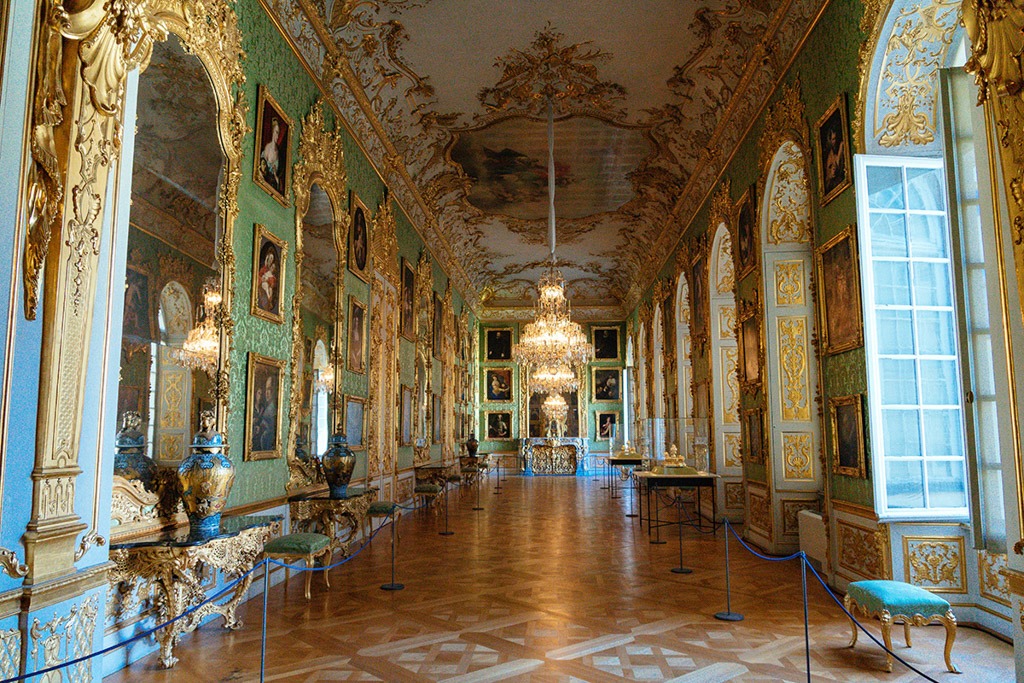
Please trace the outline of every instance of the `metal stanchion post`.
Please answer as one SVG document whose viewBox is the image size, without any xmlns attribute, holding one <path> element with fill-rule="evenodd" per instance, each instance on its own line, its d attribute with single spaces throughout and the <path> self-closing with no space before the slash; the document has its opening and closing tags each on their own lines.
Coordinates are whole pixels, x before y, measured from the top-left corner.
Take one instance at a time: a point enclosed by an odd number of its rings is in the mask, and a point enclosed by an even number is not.
<svg viewBox="0 0 1024 683">
<path fill-rule="evenodd" d="M 445 527 L 443 531 L 439 532 L 439 535 L 446 536 L 454 535 L 454 531 L 449 530 L 448 522 L 449 520 L 449 484 L 451 483 L 446 480 L 444 485 L 445 499 Z"/>
<path fill-rule="evenodd" d="M 497 495 L 502 493 L 501 489 L 502 473 L 502 461 L 499 455 L 497 459 L 497 468 L 496 485 L 495 489 L 493 493 Z"/>
<path fill-rule="evenodd" d="M 731 608 L 730 562 L 729 555 L 729 544 L 730 526 L 727 518 L 723 518 L 723 523 L 726 527 L 725 534 L 725 550 L 726 572 L 726 586 L 727 608 L 726 612 L 718 612 L 713 616 L 717 619 L 725 621 L 741 621 L 745 618 L 742 614 L 733 612 Z"/>
<path fill-rule="evenodd" d="M 404 584 L 396 583 L 395 578 L 395 563 L 396 541 L 395 507 L 393 507 L 390 514 L 391 520 L 391 583 L 383 584 L 380 588 L 387 591 L 396 591 L 404 589 Z"/>
<path fill-rule="evenodd" d="M 606 457 L 604 466 L 602 469 L 602 475 L 603 485 L 599 488 L 602 490 L 608 490 L 610 487 L 609 470 L 611 465 L 608 459 Z"/>
<path fill-rule="evenodd" d="M 484 484 L 483 479 L 484 472 L 483 472 L 482 467 L 477 473 L 475 478 L 476 498 L 476 506 L 472 509 L 475 511 L 479 511 L 483 510 L 480 497 L 481 493 L 481 489 Z"/>
<path fill-rule="evenodd" d="M 808 683 L 811 683 L 810 655 L 809 642 L 809 627 L 808 604 L 807 588 L 806 565 L 807 561 L 806 556 L 801 550 L 800 556 L 801 564 L 801 572 L 803 599 L 804 622 L 805 642 L 805 658 Z"/>
<path fill-rule="evenodd" d="M 692 569 L 687 568 L 683 566 L 683 506 L 684 502 L 680 492 L 673 501 L 678 510 L 678 532 L 679 554 L 679 566 L 671 569 L 671 572 L 677 574 L 688 574 L 692 573 Z"/>
<path fill-rule="evenodd" d="M 260 678 L 261 683 L 265 681 L 266 648 L 267 636 L 268 601 L 269 585 L 270 563 L 265 561 L 264 568 L 263 607 L 263 615 L 261 639 Z"/>
<path fill-rule="evenodd" d="M 658 495 L 658 489 L 654 488 L 654 511 L 655 515 L 653 525 L 653 529 L 656 536 L 650 540 L 650 544 L 664 544 L 667 542 L 660 538 L 660 512 Z M 650 534 L 651 522 L 649 517 L 649 532 Z M 648 494 L 650 497 L 650 488 Z"/>
<path fill-rule="evenodd" d="M 611 483 L 610 498 L 614 500 L 620 499 L 621 497 L 618 492 L 617 480 L 619 472 L 614 466 L 610 466 L 610 479 Z"/>
<path fill-rule="evenodd" d="M 630 504 L 629 511 L 626 515 L 627 518 L 634 518 L 638 515 L 634 512 L 635 498 L 634 488 L 635 482 L 634 474 L 635 468 L 631 467 L 629 471 L 629 476 L 627 480 L 627 484 L 629 488 L 629 492 Z"/>
</svg>

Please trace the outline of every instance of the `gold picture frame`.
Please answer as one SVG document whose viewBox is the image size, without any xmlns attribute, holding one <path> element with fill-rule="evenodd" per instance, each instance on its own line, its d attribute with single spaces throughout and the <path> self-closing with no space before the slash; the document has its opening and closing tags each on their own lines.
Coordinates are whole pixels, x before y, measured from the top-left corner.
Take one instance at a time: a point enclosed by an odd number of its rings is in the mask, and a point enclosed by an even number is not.
<svg viewBox="0 0 1024 683">
<path fill-rule="evenodd" d="M 867 478 L 862 399 L 861 393 L 846 396 L 830 397 L 829 402 L 829 421 L 833 458 L 833 473 L 862 479 Z"/>
<path fill-rule="evenodd" d="M 620 333 L 620 326 L 594 326 L 591 330 L 591 341 L 595 352 L 594 359 L 598 361 L 622 361 Z M 614 355 L 608 352 L 614 343 Z"/>
<path fill-rule="evenodd" d="M 598 403 L 613 403 L 622 401 L 622 367 L 607 367 L 591 366 L 591 402 Z"/>
<path fill-rule="evenodd" d="M 410 262 L 404 256 L 401 260 L 400 319 L 399 329 L 402 337 L 412 342 L 416 341 L 415 327 L 416 309 L 415 295 L 416 291 L 416 270 Z"/>
<path fill-rule="evenodd" d="M 288 245 L 286 241 L 276 236 L 262 224 L 256 223 L 254 227 L 250 309 L 252 315 L 271 322 L 283 324 L 284 320 L 283 306 L 284 302 L 286 263 Z"/>
<path fill-rule="evenodd" d="M 484 413 L 484 432 L 486 440 L 495 441 L 507 441 L 513 439 L 512 414 L 512 410 L 505 410 L 501 411 L 489 411 Z"/>
<path fill-rule="evenodd" d="M 860 286 L 860 269 L 856 229 L 856 225 L 850 225 L 814 251 L 815 273 L 819 304 L 819 326 L 822 351 L 825 355 L 832 355 L 861 347 L 863 343 L 863 317 Z"/>
<path fill-rule="evenodd" d="M 744 460 L 751 463 L 763 465 L 767 462 L 767 443 L 765 429 L 765 412 L 763 408 L 743 409 L 742 416 L 743 441 L 746 446 L 744 453 Z"/>
<path fill-rule="evenodd" d="M 365 304 L 361 302 L 353 296 L 349 296 L 346 364 L 349 371 L 358 374 L 366 374 L 366 312 L 367 308 Z"/>
<path fill-rule="evenodd" d="M 756 187 L 753 183 L 743 194 L 735 205 L 735 213 L 733 219 L 735 223 L 735 231 L 734 258 L 737 282 L 756 269 L 759 260 L 760 244 L 756 202 Z"/>
<path fill-rule="evenodd" d="M 351 196 L 350 214 L 351 218 L 349 234 L 348 259 L 347 264 L 349 270 L 360 279 L 369 284 L 371 267 L 370 258 L 370 226 L 372 218 L 368 209 L 353 192 Z"/>
<path fill-rule="evenodd" d="M 366 399 L 358 396 L 346 395 L 344 406 L 345 433 L 349 448 L 353 451 L 361 451 L 366 449 L 366 429 L 367 417 L 365 407 Z"/>
<path fill-rule="evenodd" d="M 265 85 L 260 84 L 258 91 L 257 118 L 254 134 L 255 141 L 254 154 L 253 179 L 255 183 L 286 208 L 291 205 L 288 198 L 291 179 L 291 165 L 293 121 L 272 96 Z M 267 120 L 268 113 L 272 117 Z"/>
<path fill-rule="evenodd" d="M 485 362 L 496 361 L 507 361 L 511 360 L 511 352 L 514 339 L 513 328 L 487 328 L 484 330 L 485 342 Z"/>
<path fill-rule="evenodd" d="M 281 424 L 284 369 L 287 361 L 269 357 L 249 351 L 247 367 L 245 429 L 245 441 L 244 460 L 249 461 L 256 460 L 275 459 L 282 456 Z"/>
<path fill-rule="evenodd" d="M 611 426 L 618 426 L 621 422 L 621 415 L 620 411 L 595 411 L 595 442 L 606 442 L 611 440 Z"/>
<path fill-rule="evenodd" d="M 484 385 L 483 390 L 484 400 L 489 403 L 505 403 L 512 402 L 514 397 L 514 380 L 513 367 L 506 367 L 484 368 Z"/>
<path fill-rule="evenodd" d="M 741 315 L 737 331 L 739 356 L 738 361 L 740 385 L 747 389 L 755 390 L 762 384 L 764 364 L 764 340 L 762 326 L 762 319 L 759 308 L 756 304 L 749 304 L 741 307 Z"/>
<path fill-rule="evenodd" d="M 846 101 L 846 93 L 842 92 L 816 123 L 814 129 L 814 140 L 818 166 L 818 187 L 820 199 L 820 206 L 825 206 L 852 184 L 852 168 L 850 150 L 849 128 Z"/>
</svg>

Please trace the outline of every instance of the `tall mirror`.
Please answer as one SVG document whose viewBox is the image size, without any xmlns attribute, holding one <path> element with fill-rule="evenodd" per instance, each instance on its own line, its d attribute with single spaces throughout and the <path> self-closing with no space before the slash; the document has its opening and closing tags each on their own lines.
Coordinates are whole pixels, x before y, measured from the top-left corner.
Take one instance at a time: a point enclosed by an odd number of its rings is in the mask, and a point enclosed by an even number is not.
<svg viewBox="0 0 1024 683">
<path fill-rule="evenodd" d="M 341 388 L 343 365 L 340 342 L 343 325 L 344 280 L 348 219 L 343 203 L 346 192 L 346 177 L 342 142 L 339 135 L 328 131 L 323 102 L 318 102 L 303 121 L 299 150 L 300 161 L 294 166 L 293 183 L 296 204 L 297 286 L 293 302 L 292 387 L 288 452 L 289 474 L 288 490 L 294 492 L 325 484 L 317 459 L 327 450 L 329 437 L 337 431 L 343 419 Z"/>
<path fill-rule="evenodd" d="M 226 159 L 218 133 L 218 102 L 208 73 L 198 57 L 185 51 L 179 39 L 173 35 L 154 46 L 149 66 L 139 77 L 138 98 L 124 295 L 123 330 L 117 407 L 119 423 L 136 428 L 145 439 L 145 453 L 159 466 L 176 466 L 185 456 L 202 409 L 216 410 L 213 380 L 221 368 L 221 333 L 216 323 L 216 309 L 222 301 L 222 277 L 216 255 L 224 220 L 218 204 Z"/>
</svg>

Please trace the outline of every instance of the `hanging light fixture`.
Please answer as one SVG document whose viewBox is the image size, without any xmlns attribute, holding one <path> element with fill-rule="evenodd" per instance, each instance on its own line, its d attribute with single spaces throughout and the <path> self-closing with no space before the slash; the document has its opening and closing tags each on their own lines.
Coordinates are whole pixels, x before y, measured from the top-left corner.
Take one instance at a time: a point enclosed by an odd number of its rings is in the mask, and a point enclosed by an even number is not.
<svg viewBox="0 0 1024 683">
<path fill-rule="evenodd" d="M 557 260 L 555 255 L 556 235 L 554 199 L 555 184 L 554 141 L 553 126 L 554 118 L 552 101 L 549 97 L 547 126 L 548 148 L 548 187 L 549 205 L 548 220 L 551 264 L 547 272 L 538 281 L 538 296 L 535 320 L 525 325 L 519 342 L 512 349 L 512 359 L 523 366 L 536 368 L 545 387 L 537 391 L 573 391 L 578 388 L 577 369 L 593 359 L 593 348 L 579 324 L 572 321 L 570 305 L 565 295 L 565 281 L 556 268 Z"/>
<path fill-rule="evenodd" d="M 189 332 L 181 348 L 173 348 L 168 351 L 171 360 L 189 369 L 203 371 L 212 378 L 216 374 L 219 362 L 220 336 L 215 320 L 222 301 L 219 285 L 216 281 L 210 280 L 203 286 L 202 301 L 196 316 L 200 320 Z"/>
<path fill-rule="evenodd" d="M 534 370 L 530 376 L 530 387 L 532 393 L 556 393 L 564 391 L 569 392 L 577 390 L 579 385 L 578 375 L 576 371 L 567 365 L 563 364 L 540 366 Z"/>
<path fill-rule="evenodd" d="M 553 421 L 559 424 L 564 424 L 568 415 L 568 405 L 564 397 L 558 393 L 552 393 L 547 397 L 542 405 L 542 411 L 547 421 L 549 422 Z"/>
<path fill-rule="evenodd" d="M 314 390 L 318 393 L 330 393 L 334 391 L 335 377 L 334 369 L 332 365 L 328 364 L 327 366 L 317 371 Z"/>
</svg>

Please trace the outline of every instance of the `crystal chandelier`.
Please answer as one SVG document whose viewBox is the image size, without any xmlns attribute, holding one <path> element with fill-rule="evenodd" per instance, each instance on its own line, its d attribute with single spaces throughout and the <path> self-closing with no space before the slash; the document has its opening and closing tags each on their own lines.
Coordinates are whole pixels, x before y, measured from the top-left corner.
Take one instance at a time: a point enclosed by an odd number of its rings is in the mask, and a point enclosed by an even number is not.
<svg viewBox="0 0 1024 683">
<path fill-rule="evenodd" d="M 315 390 L 318 393 L 330 393 L 334 390 L 335 378 L 334 370 L 332 365 L 328 364 L 327 366 L 321 369 L 316 373 Z"/>
<path fill-rule="evenodd" d="M 549 422 L 553 421 L 559 424 L 564 424 L 568 415 L 568 404 L 562 395 L 558 393 L 551 393 L 547 398 L 542 405 L 542 411 L 545 417 Z"/>
<path fill-rule="evenodd" d="M 579 385 L 578 375 L 572 368 L 564 364 L 538 366 L 530 376 L 530 387 L 532 393 L 557 393 L 563 391 L 571 392 L 577 390 Z"/>
<path fill-rule="evenodd" d="M 548 100 L 548 180 L 549 214 L 548 219 L 551 267 L 538 281 L 537 309 L 534 321 L 525 325 L 519 342 L 512 349 L 512 359 L 523 366 L 536 368 L 543 378 L 544 392 L 572 391 L 578 388 L 577 369 L 593 359 L 593 349 L 580 325 L 571 320 L 569 304 L 565 295 L 565 281 L 555 267 L 555 217 L 554 202 L 555 180 L 553 121 L 553 104 Z"/>
<path fill-rule="evenodd" d="M 203 371 L 211 377 L 216 374 L 219 362 L 220 344 L 220 337 L 215 320 L 222 301 L 219 285 L 214 281 L 209 281 L 203 288 L 203 302 L 199 308 L 198 314 L 199 322 L 189 332 L 180 349 L 174 348 L 168 350 L 171 360 L 189 369 Z"/>
</svg>

